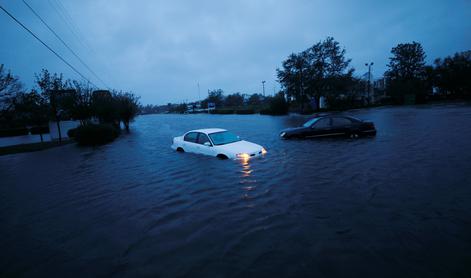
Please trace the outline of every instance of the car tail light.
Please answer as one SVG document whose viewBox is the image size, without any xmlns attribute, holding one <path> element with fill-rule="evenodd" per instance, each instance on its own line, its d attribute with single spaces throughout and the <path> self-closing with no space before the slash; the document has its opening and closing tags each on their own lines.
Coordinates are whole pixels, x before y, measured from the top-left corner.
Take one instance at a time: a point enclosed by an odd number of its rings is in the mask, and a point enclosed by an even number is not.
<svg viewBox="0 0 471 278">
<path fill-rule="evenodd" d="M 375 126 L 373 122 L 365 122 L 365 125 L 369 128 L 373 128 L 374 130 Z"/>
</svg>

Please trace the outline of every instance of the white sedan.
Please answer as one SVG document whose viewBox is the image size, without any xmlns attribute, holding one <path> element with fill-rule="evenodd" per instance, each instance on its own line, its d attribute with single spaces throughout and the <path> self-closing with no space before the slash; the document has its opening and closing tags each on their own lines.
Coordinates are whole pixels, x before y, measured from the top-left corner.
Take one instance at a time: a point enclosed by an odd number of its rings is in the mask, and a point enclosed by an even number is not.
<svg viewBox="0 0 471 278">
<path fill-rule="evenodd" d="M 249 158 L 263 155 L 267 152 L 263 147 L 257 144 L 242 140 L 234 134 L 224 129 L 212 128 L 208 129 L 201 129 L 189 131 L 182 136 L 176 137 L 173 140 L 172 149 L 181 152 L 188 152 L 214 156 L 223 159 L 249 159 Z"/>
</svg>

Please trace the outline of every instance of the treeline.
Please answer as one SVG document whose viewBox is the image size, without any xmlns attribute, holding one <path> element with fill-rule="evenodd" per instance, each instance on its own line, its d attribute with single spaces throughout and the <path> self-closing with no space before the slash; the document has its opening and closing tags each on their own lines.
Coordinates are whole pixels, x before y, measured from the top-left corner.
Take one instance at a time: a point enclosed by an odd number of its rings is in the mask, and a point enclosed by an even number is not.
<svg viewBox="0 0 471 278">
<path fill-rule="evenodd" d="M 293 53 L 282 63 L 282 67 L 277 70 L 277 77 L 291 105 L 291 109 L 296 108 L 302 111 L 319 109 L 320 98 L 325 97 L 329 109 L 342 109 L 368 105 L 372 102 L 369 89 L 364 80 L 355 76 L 355 70 L 350 66 L 351 60 L 345 57 L 346 51 L 340 44 L 331 37 L 328 38 L 299 53 Z M 456 54 L 450 57 L 436 60 L 433 65 L 425 65 L 426 55 L 420 43 L 414 42 L 398 45 L 392 48 L 390 60 L 387 71 L 384 75 L 385 83 L 385 95 L 379 100 L 383 103 L 403 104 L 407 102 L 420 103 L 437 97 L 456 98 L 471 98 L 470 86 L 471 66 L 471 51 Z"/>
<path fill-rule="evenodd" d="M 268 104 L 269 98 L 264 96 L 261 94 L 254 94 L 250 95 L 246 94 L 243 94 L 239 92 L 231 94 L 225 95 L 223 89 L 217 89 L 208 91 L 208 96 L 200 103 L 203 108 L 208 108 L 208 103 L 214 103 L 217 108 L 226 108 L 249 107 L 259 107 Z"/>
<path fill-rule="evenodd" d="M 471 51 L 461 52 L 443 59 L 437 58 L 432 65 L 426 65 L 425 61 L 426 55 L 421 44 L 417 42 L 396 45 L 391 51 L 391 55 L 388 70 L 385 74 L 388 94 L 397 105 L 406 102 L 411 99 L 417 103 L 423 103 L 430 99 L 438 98 L 441 99 L 471 99 Z"/>
<path fill-rule="evenodd" d="M 187 113 L 193 110 L 206 109 L 209 103 L 215 104 L 216 109 L 211 113 L 228 114 L 245 114 L 256 113 L 278 115 L 285 114 L 289 111 L 303 113 L 311 113 L 322 109 L 333 110 L 342 110 L 376 105 L 391 104 L 408 104 L 423 103 L 431 100 L 454 99 L 471 99 L 471 51 L 460 52 L 445 58 L 436 59 L 432 65 L 426 65 L 426 55 L 421 44 L 417 42 L 399 44 L 392 48 L 387 70 L 381 79 L 377 80 L 370 79 L 370 72 L 367 77 L 357 75 L 351 64 L 351 59 L 346 58 L 346 50 L 333 37 L 328 37 L 305 50 L 298 53 L 292 53 L 282 64 L 281 68 L 276 70 L 278 81 L 282 85 L 282 90 L 274 96 L 265 96 L 258 94 L 249 95 L 240 93 L 225 95 L 222 89 L 209 91 L 207 96 L 203 101 L 192 103 L 172 104 L 156 107 L 148 107 L 140 110 L 149 112 L 154 111 L 169 113 Z M 369 63 L 365 66 L 374 65 Z"/>
<path fill-rule="evenodd" d="M 287 112 L 288 106 L 283 93 L 281 92 L 274 96 L 265 96 L 261 94 L 250 94 L 252 95 L 237 93 L 225 95 L 222 89 L 208 91 L 208 97 L 204 99 L 201 103 L 202 108 L 207 108 L 209 103 L 213 103 L 216 108 L 214 113 L 229 114 L 229 113 L 244 114 L 252 114 L 256 113 L 277 115 L 278 114 L 284 114 Z"/>
<path fill-rule="evenodd" d="M 208 104 L 212 104 L 215 109 L 211 109 L 208 113 L 221 114 L 253 114 L 258 113 L 276 115 L 286 114 L 288 111 L 288 105 L 284 93 L 280 92 L 274 96 L 264 96 L 261 94 L 244 94 L 239 92 L 226 95 L 222 89 L 215 89 L 208 91 L 208 97 L 200 101 L 187 103 L 174 104 L 170 103 L 166 105 L 148 105 L 140 107 L 140 113 L 143 114 L 166 113 L 195 113 L 208 112 Z"/>
<path fill-rule="evenodd" d="M 35 88 L 28 91 L 24 90 L 22 85 L 18 78 L 5 70 L 3 65 L 0 65 L 0 130 L 18 130 L 29 128 L 42 127 L 38 129 L 47 131 L 48 121 L 56 122 L 59 133 L 59 140 L 61 140 L 60 121 L 75 120 L 80 122 L 81 130 L 96 129 L 96 124 L 107 130 L 112 126 L 114 135 L 120 129 L 121 123 L 129 132 L 129 125 L 139 111 L 139 98 L 132 93 L 113 90 L 95 90 L 86 83 L 74 80 L 65 79 L 62 74 L 52 73 L 45 69 L 35 76 Z M 41 140 L 43 132 L 40 132 Z"/>
</svg>

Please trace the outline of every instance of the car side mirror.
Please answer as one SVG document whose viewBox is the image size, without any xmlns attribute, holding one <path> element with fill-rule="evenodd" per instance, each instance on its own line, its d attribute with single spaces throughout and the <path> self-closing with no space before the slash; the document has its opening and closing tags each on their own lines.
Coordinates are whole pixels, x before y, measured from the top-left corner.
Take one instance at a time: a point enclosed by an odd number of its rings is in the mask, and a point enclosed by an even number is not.
<svg viewBox="0 0 471 278">
<path fill-rule="evenodd" d="M 205 142 L 204 145 L 210 147 L 211 145 L 211 143 L 209 142 Z"/>
</svg>

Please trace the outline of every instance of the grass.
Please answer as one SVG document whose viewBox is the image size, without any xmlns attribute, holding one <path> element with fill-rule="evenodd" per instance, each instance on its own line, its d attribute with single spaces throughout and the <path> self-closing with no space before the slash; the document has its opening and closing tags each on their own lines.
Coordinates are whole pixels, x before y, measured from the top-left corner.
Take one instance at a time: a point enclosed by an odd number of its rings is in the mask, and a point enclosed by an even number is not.
<svg viewBox="0 0 471 278">
<path fill-rule="evenodd" d="M 35 143 L 27 144 L 16 145 L 12 146 L 0 147 L 0 156 L 3 155 L 14 154 L 18 153 L 31 152 L 45 150 L 51 148 L 65 145 L 74 142 L 73 140 L 63 140 L 61 144 L 57 141 Z"/>
</svg>

